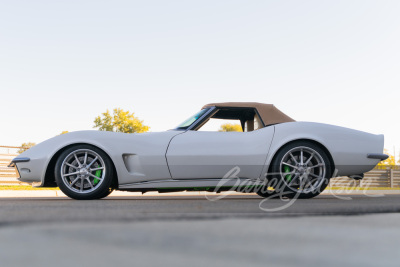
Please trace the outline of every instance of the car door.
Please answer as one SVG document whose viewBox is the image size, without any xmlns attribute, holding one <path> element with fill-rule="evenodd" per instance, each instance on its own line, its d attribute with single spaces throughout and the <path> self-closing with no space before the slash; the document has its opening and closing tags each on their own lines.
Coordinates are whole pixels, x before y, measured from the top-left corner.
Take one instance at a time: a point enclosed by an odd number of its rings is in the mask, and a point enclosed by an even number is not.
<svg viewBox="0 0 400 267">
<path fill-rule="evenodd" d="M 175 136 L 171 141 L 166 154 L 168 165 L 173 179 L 193 179 L 216 178 L 222 178 L 233 168 L 237 166 L 241 169 L 237 176 L 241 178 L 257 179 L 261 173 L 273 138 L 275 126 L 271 126 L 250 132 L 212 132 L 188 131 L 182 134 Z"/>
</svg>

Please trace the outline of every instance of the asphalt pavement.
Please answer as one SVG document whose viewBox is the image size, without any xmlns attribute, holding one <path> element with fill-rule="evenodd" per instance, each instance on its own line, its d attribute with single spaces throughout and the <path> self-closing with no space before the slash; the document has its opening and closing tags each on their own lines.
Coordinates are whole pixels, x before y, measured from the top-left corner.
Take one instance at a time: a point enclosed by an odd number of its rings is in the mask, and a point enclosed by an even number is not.
<svg viewBox="0 0 400 267">
<path fill-rule="evenodd" d="M 31 198 L 0 198 L 0 225 L 19 224 L 70 222 L 125 222 L 149 220 L 193 220 L 235 218 L 259 218 L 327 215 L 354 215 L 378 213 L 391 213 L 400 211 L 400 195 L 375 196 L 353 195 L 340 196 L 322 195 L 312 199 L 300 199 L 294 200 L 282 199 L 272 199 L 266 200 L 255 195 L 233 195 L 212 202 L 204 196 L 159 196 L 109 197 L 103 200 L 83 201 L 78 201 L 63 197 Z M 207 196 L 214 200 L 216 196 Z"/>
<path fill-rule="evenodd" d="M 0 252 L 1 266 L 190 266 L 360 266 L 399 266 L 397 253 L 400 243 L 400 195 L 381 196 L 349 195 L 343 196 L 321 195 L 313 199 L 291 201 L 276 199 L 266 201 L 255 195 L 234 195 L 215 201 L 208 200 L 203 196 L 116 196 L 94 201 L 76 201 L 65 197 L 29 198 L 0 198 Z"/>
</svg>

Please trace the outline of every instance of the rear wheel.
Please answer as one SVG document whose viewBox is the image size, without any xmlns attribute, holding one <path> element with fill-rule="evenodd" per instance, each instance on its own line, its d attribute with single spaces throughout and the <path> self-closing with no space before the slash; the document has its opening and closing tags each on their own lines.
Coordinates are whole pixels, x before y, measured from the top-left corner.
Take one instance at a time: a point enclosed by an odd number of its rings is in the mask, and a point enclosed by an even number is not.
<svg viewBox="0 0 400 267">
<path fill-rule="evenodd" d="M 55 169 L 55 175 L 57 184 L 63 193 L 72 198 L 80 200 L 87 200 L 104 198 L 109 195 L 112 191 L 111 187 L 114 173 L 113 172 L 112 163 L 109 157 L 101 150 L 96 147 L 89 145 L 77 145 L 66 150 L 61 154 L 57 161 Z"/>
<path fill-rule="evenodd" d="M 332 174 L 332 169 L 330 161 L 325 151 L 319 146 L 311 142 L 303 141 L 299 141 L 287 145 L 280 150 L 273 160 L 271 168 L 272 174 L 272 178 L 277 180 L 277 186 L 275 189 L 275 194 L 291 198 L 311 198 L 320 194 L 327 186 Z"/>
</svg>

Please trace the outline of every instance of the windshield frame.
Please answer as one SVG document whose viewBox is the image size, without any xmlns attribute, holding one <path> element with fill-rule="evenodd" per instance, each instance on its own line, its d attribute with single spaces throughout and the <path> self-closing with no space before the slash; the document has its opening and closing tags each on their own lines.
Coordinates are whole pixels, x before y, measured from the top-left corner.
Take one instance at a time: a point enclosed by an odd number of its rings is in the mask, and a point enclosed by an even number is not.
<svg viewBox="0 0 400 267">
<path fill-rule="evenodd" d="M 204 120 L 208 118 L 211 113 L 217 108 L 215 107 L 208 107 L 204 109 L 202 109 L 198 112 L 190 117 L 186 120 L 177 126 L 174 130 L 181 130 L 185 131 L 193 129 L 199 124 L 203 122 Z M 183 127 L 179 126 L 183 124 L 187 121 L 195 116 L 203 110 L 206 110 L 201 116 L 196 119 L 189 125 Z"/>
</svg>

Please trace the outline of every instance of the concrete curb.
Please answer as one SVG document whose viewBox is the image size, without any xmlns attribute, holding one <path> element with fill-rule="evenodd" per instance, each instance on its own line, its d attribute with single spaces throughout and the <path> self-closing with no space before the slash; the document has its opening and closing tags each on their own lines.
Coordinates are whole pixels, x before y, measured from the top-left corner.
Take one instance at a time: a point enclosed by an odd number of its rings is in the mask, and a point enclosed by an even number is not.
<svg viewBox="0 0 400 267">
<path fill-rule="evenodd" d="M 15 198 L 15 197 L 19 198 L 30 197 L 52 197 L 65 196 L 61 191 L 57 190 L 8 190 L 0 190 L 0 198 L 6 198 L 11 197 Z"/>
<path fill-rule="evenodd" d="M 40 198 L 53 197 L 67 197 L 59 190 L 0 190 L 0 198 L 29 198 L 36 197 Z M 143 194 L 137 192 L 133 192 L 115 191 L 109 196 L 120 197 L 136 197 L 145 196 L 143 197 L 152 196 L 196 196 L 213 195 L 217 194 L 210 192 L 186 192 L 164 193 L 150 192 Z M 374 196 L 385 195 L 400 194 L 400 190 L 368 190 L 364 191 L 360 190 L 327 190 L 320 195 L 339 195 L 343 196 L 350 195 L 363 195 Z M 237 196 L 257 196 L 253 193 L 243 193 L 229 192 L 228 195 Z"/>
<path fill-rule="evenodd" d="M 11 198 L 9 197 L 17 198 L 21 198 L 28 197 L 26 198 L 39 197 L 67 197 L 62 191 L 58 190 L 4 190 L 0 190 L 0 198 Z M 164 193 L 150 192 L 143 194 L 139 192 L 133 192 L 115 191 L 109 196 L 119 197 L 123 196 L 130 197 L 136 197 L 145 196 L 143 197 L 152 196 L 204 196 L 205 194 L 210 195 L 216 195 L 215 193 L 209 192 L 184 192 Z M 240 193 L 231 193 L 228 195 L 242 195 L 247 196 L 251 195 L 255 195 L 257 194 Z"/>
</svg>

